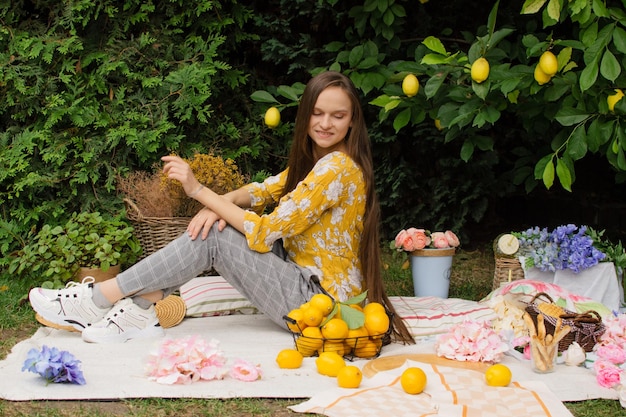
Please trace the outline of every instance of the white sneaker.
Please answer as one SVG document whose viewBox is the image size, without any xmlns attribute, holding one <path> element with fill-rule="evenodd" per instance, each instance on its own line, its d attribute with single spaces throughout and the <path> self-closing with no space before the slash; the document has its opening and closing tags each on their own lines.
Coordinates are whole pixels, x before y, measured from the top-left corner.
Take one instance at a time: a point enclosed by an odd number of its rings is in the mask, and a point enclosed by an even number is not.
<svg viewBox="0 0 626 417">
<path fill-rule="evenodd" d="M 100 321 L 93 324 L 82 332 L 82 337 L 84 341 L 92 343 L 121 343 L 130 339 L 141 338 L 160 337 L 164 336 L 164 331 L 159 322 L 154 306 L 152 306 L 148 309 L 143 309 L 138 306 L 128 297 L 117 302 L 105 317 Z"/>
<path fill-rule="evenodd" d="M 69 326 L 79 331 L 81 331 L 92 323 L 96 322 L 102 319 L 110 309 L 107 308 L 103 309 L 96 306 L 92 300 L 92 290 L 94 281 L 94 277 L 85 277 L 81 283 L 73 282 L 67 282 L 65 289 L 55 289 L 33 288 L 29 293 L 29 300 L 33 308 L 43 319 L 44 324 L 51 325 L 51 327 L 63 328 Z"/>
</svg>

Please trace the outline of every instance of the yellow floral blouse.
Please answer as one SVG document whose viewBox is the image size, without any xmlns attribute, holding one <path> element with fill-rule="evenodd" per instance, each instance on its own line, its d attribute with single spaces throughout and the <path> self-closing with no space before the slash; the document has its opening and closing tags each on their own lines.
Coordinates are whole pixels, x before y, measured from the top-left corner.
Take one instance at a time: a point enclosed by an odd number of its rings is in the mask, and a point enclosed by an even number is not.
<svg viewBox="0 0 626 417">
<path fill-rule="evenodd" d="M 253 212 L 246 211 L 244 219 L 244 229 L 249 248 L 259 252 L 269 252 L 276 240 L 282 238 L 284 247 L 290 259 L 299 265 L 307 268 L 319 277 L 323 287 L 336 299 L 343 301 L 362 292 L 363 286 L 360 261 L 358 256 L 363 227 L 363 217 L 365 209 L 366 193 L 364 180 L 360 167 L 347 155 L 341 152 L 333 152 L 320 159 L 302 182 L 291 192 L 285 195 L 271 213 L 260 215 L 266 206 L 276 202 L 282 193 L 287 177 L 287 170 L 268 178 L 262 183 L 253 183 L 246 186 L 250 193 Z"/>
</svg>

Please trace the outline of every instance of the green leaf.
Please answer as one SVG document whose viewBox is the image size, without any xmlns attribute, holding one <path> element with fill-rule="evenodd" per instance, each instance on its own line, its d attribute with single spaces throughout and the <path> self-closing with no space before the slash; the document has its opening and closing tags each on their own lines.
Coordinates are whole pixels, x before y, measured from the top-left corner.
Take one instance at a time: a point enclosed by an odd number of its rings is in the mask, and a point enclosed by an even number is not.
<svg viewBox="0 0 626 417">
<path fill-rule="evenodd" d="M 602 145 L 612 138 L 614 134 L 615 118 L 607 122 L 606 121 L 602 121 L 598 118 L 595 118 L 589 126 L 586 141 L 589 151 L 594 153 L 598 151 L 601 145 Z"/>
<path fill-rule="evenodd" d="M 547 189 L 551 188 L 554 182 L 555 174 L 555 168 L 553 162 L 551 158 L 548 163 L 545 166 L 542 174 L 542 178 L 543 182 Z"/>
<path fill-rule="evenodd" d="M 488 17 L 487 28 L 488 26 L 488 32 L 490 35 L 494 33 L 496 24 L 496 20 L 499 4 L 499 0 L 494 4 L 492 8 Z"/>
<path fill-rule="evenodd" d="M 566 164 L 559 158 L 557 160 L 556 173 L 563 188 L 566 190 L 571 192 L 572 176 L 570 171 Z M 545 183 L 545 176 L 544 181 Z"/>
<path fill-rule="evenodd" d="M 428 36 L 422 43 L 429 49 L 432 51 L 436 52 L 441 55 L 448 55 L 448 53 L 445 48 L 442 42 L 437 38 L 433 36 Z"/>
<path fill-rule="evenodd" d="M 560 17 L 561 7 L 562 9 L 561 1 L 559 0 L 550 0 L 546 9 L 549 17 L 556 21 L 558 21 Z"/>
<path fill-rule="evenodd" d="M 390 102 L 394 100 L 398 100 L 398 96 L 391 97 L 387 95 L 381 95 L 376 98 L 370 101 L 369 104 L 374 105 L 380 107 L 386 107 L 386 105 Z"/>
<path fill-rule="evenodd" d="M 269 92 L 262 90 L 257 90 L 251 94 L 251 98 L 253 101 L 265 103 L 278 103 L 278 102 Z"/>
<path fill-rule="evenodd" d="M 384 106 L 384 110 L 389 111 L 395 108 L 402 103 L 402 102 L 403 101 L 398 98 L 395 99 L 390 101 Z"/>
<path fill-rule="evenodd" d="M 523 5 L 522 7 L 521 14 L 533 14 L 538 12 L 543 6 L 547 0 L 526 0 Z"/>
<path fill-rule="evenodd" d="M 613 43 L 616 49 L 623 54 L 626 54 L 626 30 L 620 27 L 615 27 L 613 34 Z"/>
<path fill-rule="evenodd" d="M 278 93 L 282 96 L 287 98 L 290 100 L 294 101 L 298 101 L 299 99 L 298 91 L 296 91 L 293 87 L 284 85 L 280 85 L 277 89 L 277 93 Z"/>
<path fill-rule="evenodd" d="M 581 122 L 591 116 L 587 113 L 585 111 L 570 107 L 565 107 L 560 109 L 555 116 L 555 118 L 561 125 L 566 126 L 570 126 Z"/>
<path fill-rule="evenodd" d="M 344 301 L 343 304 L 351 305 L 352 304 L 360 304 L 366 299 L 368 290 L 367 292 L 367 290 L 362 293 L 353 297 L 350 298 Z"/>
<path fill-rule="evenodd" d="M 592 3 L 592 9 L 595 15 L 599 17 L 609 17 L 610 15 L 608 10 L 606 6 L 602 0 L 593 0 Z"/>
<path fill-rule="evenodd" d="M 479 97 L 483 100 L 485 100 L 490 90 L 490 82 L 491 81 L 487 80 L 481 83 L 477 83 L 474 81 L 472 81 L 472 88 L 475 93 Z"/>
<path fill-rule="evenodd" d="M 599 70 L 597 61 L 593 61 L 592 63 L 588 65 L 583 69 L 581 73 L 579 82 L 581 91 L 583 92 L 589 89 L 596 82 L 598 75 Z"/>
<path fill-rule="evenodd" d="M 578 160 L 582 158 L 586 155 L 587 151 L 587 146 L 585 130 L 584 125 L 578 125 L 573 131 L 567 143 L 567 152 L 570 157 L 574 160 Z"/>
<path fill-rule="evenodd" d="M 349 329 L 356 329 L 363 326 L 365 322 L 365 314 L 361 311 L 342 303 L 340 313 L 341 317 L 347 324 Z"/>
<path fill-rule="evenodd" d="M 447 57 L 437 54 L 426 54 L 419 63 L 426 65 L 438 65 L 446 63 L 447 59 Z"/>
<path fill-rule="evenodd" d="M 428 79 L 425 85 L 424 90 L 427 99 L 434 97 L 446 78 L 446 74 L 438 73 Z"/>
<path fill-rule="evenodd" d="M 397 133 L 404 127 L 409 123 L 411 116 L 411 110 L 410 108 L 406 108 L 399 113 L 394 120 L 393 125 L 394 128 L 396 133 Z"/>
<path fill-rule="evenodd" d="M 463 143 L 460 153 L 460 155 L 461 159 L 465 162 L 469 161 L 474 151 L 474 145 L 471 141 L 467 140 Z"/>
<path fill-rule="evenodd" d="M 621 67 L 618 61 L 613 53 L 608 49 L 606 49 L 603 55 L 600 66 L 600 72 L 604 78 L 611 81 L 615 81 L 621 72 Z"/>
</svg>

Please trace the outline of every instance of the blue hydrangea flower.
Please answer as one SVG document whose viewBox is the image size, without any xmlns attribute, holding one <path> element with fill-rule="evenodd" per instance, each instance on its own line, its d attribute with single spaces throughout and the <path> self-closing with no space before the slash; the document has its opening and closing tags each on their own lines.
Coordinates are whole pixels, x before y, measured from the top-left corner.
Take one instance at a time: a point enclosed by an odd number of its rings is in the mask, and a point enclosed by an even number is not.
<svg viewBox="0 0 626 417">
<path fill-rule="evenodd" d="M 28 371 L 38 374 L 49 383 L 72 383 L 82 385 L 86 383 L 82 372 L 80 368 L 80 361 L 67 351 L 61 351 L 55 347 L 50 348 L 44 345 L 40 351 L 34 348 L 27 353 L 27 357 L 22 367 L 22 371 Z"/>
</svg>

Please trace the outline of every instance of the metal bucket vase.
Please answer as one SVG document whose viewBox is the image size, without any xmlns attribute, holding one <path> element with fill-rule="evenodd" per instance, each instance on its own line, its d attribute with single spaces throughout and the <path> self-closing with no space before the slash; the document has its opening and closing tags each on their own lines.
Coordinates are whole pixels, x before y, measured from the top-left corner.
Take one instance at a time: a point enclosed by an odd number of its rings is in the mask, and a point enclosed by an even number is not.
<svg viewBox="0 0 626 417">
<path fill-rule="evenodd" d="M 448 298 L 451 270 L 453 257 L 455 253 L 455 248 L 446 248 L 442 249 L 422 249 L 411 252 L 411 265 L 414 288 L 414 295 L 418 297 L 433 296 L 443 298 Z"/>
</svg>

